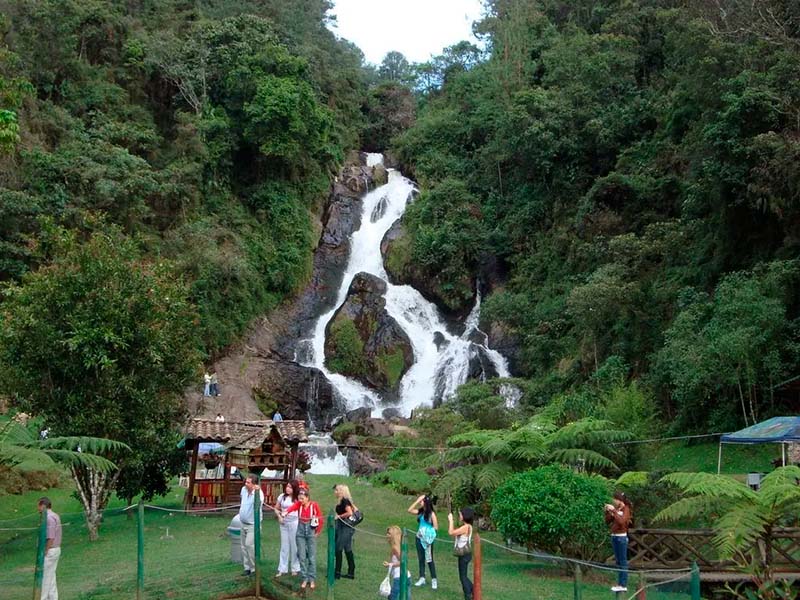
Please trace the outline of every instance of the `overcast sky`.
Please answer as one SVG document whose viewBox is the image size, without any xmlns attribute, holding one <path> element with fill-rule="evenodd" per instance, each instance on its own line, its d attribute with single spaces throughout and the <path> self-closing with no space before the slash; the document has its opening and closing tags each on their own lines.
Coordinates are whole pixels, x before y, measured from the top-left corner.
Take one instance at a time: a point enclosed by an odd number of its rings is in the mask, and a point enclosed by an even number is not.
<svg viewBox="0 0 800 600">
<path fill-rule="evenodd" d="M 472 22 L 481 17 L 481 0 L 334 0 L 335 6 L 333 13 L 337 16 L 338 26 L 333 30 L 340 36 L 354 43 L 363 51 L 368 62 L 379 64 L 387 52 L 394 50 L 400 51 L 412 62 L 422 62 L 428 60 L 430 56 L 440 54 L 443 48 L 465 39 L 475 42 L 471 30 Z"/>
</svg>

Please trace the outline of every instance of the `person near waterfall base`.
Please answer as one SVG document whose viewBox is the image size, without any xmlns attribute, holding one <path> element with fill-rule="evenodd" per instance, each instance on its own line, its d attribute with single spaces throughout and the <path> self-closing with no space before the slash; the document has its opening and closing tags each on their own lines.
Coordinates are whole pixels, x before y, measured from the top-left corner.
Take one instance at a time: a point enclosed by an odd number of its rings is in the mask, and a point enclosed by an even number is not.
<svg viewBox="0 0 800 600">
<path fill-rule="evenodd" d="M 426 563 L 430 571 L 431 579 L 431 588 L 436 591 L 438 584 L 433 554 L 433 545 L 436 538 L 438 526 L 438 520 L 433 508 L 433 501 L 429 495 L 423 494 L 417 498 L 406 511 L 417 516 L 418 528 L 415 541 L 419 568 L 419 580 L 414 584 L 417 588 L 426 584 Z"/>
<path fill-rule="evenodd" d="M 316 568 L 316 545 L 317 537 L 321 534 L 323 526 L 322 512 L 318 504 L 310 499 L 309 491 L 301 487 L 298 491 L 298 501 L 293 504 L 281 514 L 284 518 L 290 513 L 298 511 L 298 527 L 296 537 L 302 580 L 301 589 L 308 587 L 315 590 Z"/>
<path fill-rule="evenodd" d="M 355 529 L 348 521 L 356 509 L 353 504 L 351 494 L 348 486 L 344 484 L 336 484 L 333 489 L 338 502 L 335 508 L 336 517 L 335 528 L 335 579 L 343 577 L 354 580 L 355 568 L 355 562 L 352 547 Z M 343 551 L 347 559 L 348 569 L 344 576 L 341 572 Z"/>
<path fill-rule="evenodd" d="M 454 519 L 452 513 L 448 513 L 448 534 L 455 537 L 454 548 L 454 553 L 457 557 L 458 561 L 458 572 L 465 600 L 473 600 L 473 583 L 468 576 L 468 571 L 469 563 L 472 559 L 472 553 L 471 549 L 473 528 L 474 510 L 470 507 L 464 507 L 459 512 L 459 518 L 462 524 L 458 527 L 454 527 Z"/>
<path fill-rule="evenodd" d="M 400 577 L 402 529 L 398 526 L 394 525 L 387 528 L 387 539 L 390 550 L 389 560 L 383 562 L 383 566 L 389 568 L 389 574 L 391 586 L 390 594 L 387 600 L 399 600 L 400 594 Z M 408 600 L 411 600 L 411 580 L 410 573 L 407 573 L 408 579 Z"/>
<path fill-rule="evenodd" d="M 280 544 L 279 562 L 276 577 L 288 574 L 290 567 L 292 576 L 300 574 L 300 563 L 297 548 L 296 538 L 298 526 L 298 516 L 293 513 L 282 516 L 283 512 L 297 501 L 299 488 L 297 481 L 293 480 L 285 485 L 284 492 L 278 496 L 274 507 L 274 511 L 279 522 L 281 546 Z"/>
<path fill-rule="evenodd" d="M 628 575 L 627 566 L 628 530 L 632 522 L 632 504 L 624 492 L 618 491 L 614 493 L 612 503 L 605 505 L 605 520 L 610 525 L 613 551 L 616 563 L 619 568 L 617 575 L 618 580 L 617 585 L 611 587 L 612 592 L 626 592 Z"/>
</svg>

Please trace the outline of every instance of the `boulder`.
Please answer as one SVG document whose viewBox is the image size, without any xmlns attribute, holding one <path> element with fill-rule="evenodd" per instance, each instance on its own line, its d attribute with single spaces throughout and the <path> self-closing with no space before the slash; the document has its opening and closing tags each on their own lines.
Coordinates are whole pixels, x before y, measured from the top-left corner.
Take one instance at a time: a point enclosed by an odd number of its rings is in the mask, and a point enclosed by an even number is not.
<svg viewBox="0 0 800 600">
<path fill-rule="evenodd" d="M 346 413 L 345 418 L 346 421 L 356 423 L 365 421 L 371 417 L 371 408 L 364 406 L 349 411 Z"/>
<path fill-rule="evenodd" d="M 389 279 L 393 284 L 402 285 L 410 285 L 419 291 L 426 299 L 435 304 L 447 316 L 458 319 L 465 317 L 473 307 L 477 288 L 475 277 L 461 282 L 460 288 L 472 291 L 471 295 L 461 297 L 446 293 L 438 277 L 422 270 L 414 261 L 412 255 L 412 242 L 404 227 L 402 219 L 398 219 L 386 233 L 381 243 L 381 251 L 384 261 L 384 265 Z"/>
<path fill-rule="evenodd" d="M 279 359 L 266 359 L 265 367 L 262 371 L 258 387 L 254 390 L 257 397 L 261 397 L 263 403 L 268 407 L 275 406 L 286 420 L 310 420 L 317 429 L 330 429 L 333 420 L 341 410 L 330 382 L 320 370 Z"/>
<path fill-rule="evenodd" d="M 413 351 L 409 337 L 386 310 L 384 297 L 387 287 L 385 281 L 366 273 L 358 273 L 351 283 L 346 300 L 336 312 L 326 327 L 325 355 L 326 367 L 332 371 L 357 379 L 367 386 L 385 393 L 396 394 L 403 374 L 410 368 L 414 361 Z"/>
<path fill-rule="evenodd" d="M 347 460 L 350 473 L 351 476 L 369 476 L 386 470 L 386 464 L 372 456 L 367 452 L 353 448 L 347 449 Z"/>
</svg>

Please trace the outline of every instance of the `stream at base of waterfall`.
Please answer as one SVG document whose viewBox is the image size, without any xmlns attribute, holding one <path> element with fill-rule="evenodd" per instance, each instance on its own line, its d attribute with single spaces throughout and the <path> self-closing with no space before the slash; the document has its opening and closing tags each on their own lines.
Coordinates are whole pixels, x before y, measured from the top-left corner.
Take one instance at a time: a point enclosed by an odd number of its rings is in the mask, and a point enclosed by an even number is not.
<svg viewBox="0 0 800 600">
<path fill-rule="evenodd" d="M 389 169 L 388 182 L 365 195 L 363 202 L 361 227 L 352 234 L 350 254 L 334 307 L 317 320 L 311 338 L 299 341 L 295 357 L 300 364 L 319 368 L 330 381 L 347 410 L 369 406 L 374 416 L 381 416 L 383 409 L 392 408 L 406 418 L 417 406 L 432 406 L 435 401 L 450 398 L 469 377 L 470 362 L 480 356 L 489 362 L 488 368 L 500 377 L 509 377 L 508 366 L 504 356 L 488 347 L 487 336 L 478 329 L 480 313 L 480 294 L 461 331 L 448 326 L 435 305 L 409 285 L 392 285 L 385 270 L 380 246 L 385 234 L 396 221 L 401 218 L 416 191 L 414 184 L 395 170 Z M 324 351 L 326 326 L 347 297 L 347 292 L 354 277 L 361 271 L 375 276 L 387 282 L 386 309 L 410 338 L 415 361 L 401 379 L 398 400 L 390 402 L 355 380 L 330 371 L 326 368 Z M 312 454 L 312 473 L 346 473 L 346 459 L 334 452 L 335 444 L 329 436 L 316 436 L 313 442 L 300 448 Z M 382 154 L 368 154 L 366 164 L 372 166 L 382 163 Z"/>
</svg>

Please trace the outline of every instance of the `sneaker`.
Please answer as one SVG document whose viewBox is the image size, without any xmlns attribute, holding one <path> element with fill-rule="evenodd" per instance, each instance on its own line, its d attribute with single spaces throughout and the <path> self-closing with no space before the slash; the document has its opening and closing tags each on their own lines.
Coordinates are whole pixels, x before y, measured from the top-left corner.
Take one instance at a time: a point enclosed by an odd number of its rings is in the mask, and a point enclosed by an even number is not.
<svg viewBox="0 0 800 600">
<path fill-rule="evenodd" d="M 627 592 L 627 587 L 617 585 L 611 587 L 611 591 L 616 593 L 619 592 Z"/>
<path fill-rule="evenodd" d="M 433 578 L 431 582 L 431 589 L 434 590 L 438 589 L 438 582 L 436 578 Z"/>
<path fill-rule="evenodd" d="M 426 583 L 426 581 L 424 577 L 421 577 L 415 584 L 414 583 L 415 587 L 420 587 L 425 585 Z"/>
</svg>

